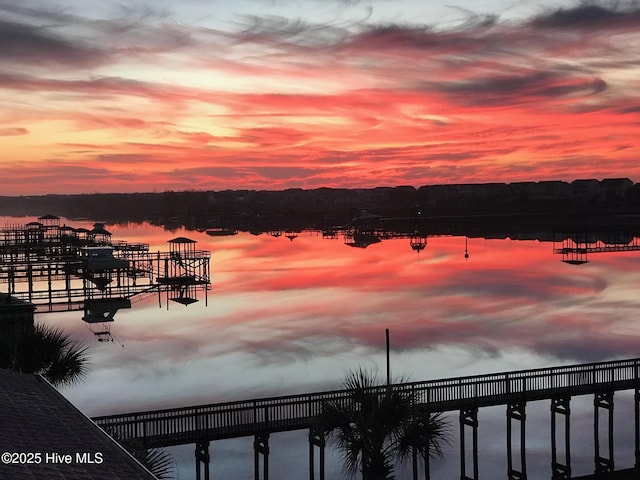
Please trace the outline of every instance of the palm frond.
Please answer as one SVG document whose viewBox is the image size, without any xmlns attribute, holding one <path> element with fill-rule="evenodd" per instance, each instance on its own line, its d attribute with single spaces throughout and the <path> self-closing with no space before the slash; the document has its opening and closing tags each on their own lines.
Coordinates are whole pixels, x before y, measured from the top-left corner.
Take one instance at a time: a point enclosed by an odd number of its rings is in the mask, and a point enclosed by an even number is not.
<svg viewBox="0 0 640 480">
<path fill-rule="evenodd" d="M 17 336 L 15 346 L 12 350 L 12 357 L 9 362 L 12 369 L 25 373 L 41 374 L 54 385 L 67 385 L 81 380 L 86 376 L 88 368 L 88 349 L 73 342 L 70 337 L 58 328 L 39 323 L 37 323 Z"/>
<path fill-rule="evenodd" d="M 445 447 L 449 446 L 451 442 L 450 427 L 449 422 L 443 417 L 441 413 L 432 414 L 426 413 L 421 413 L 410 418 L 402 432 L 397 438 L 397 448 L 399 458 L 403 460 L 407 459 L 415 450 L 421 454 L 424 458 L 434 459 L 443 456 Z"/>
<path fill-rule="evenodd" d="M 160 480 L 173 480 L 177 477 L 176 470 L 176 464 L 172 455 L 164 449 L 158 448 L 146 448 L 142 439 L 133 439 L 121 440 L 118 432 L 111 429 L 105 429 L 105 431 L 137 460 L 149 470 L 156 477 Z"/>
<path fill-rule="evenodd" d="M 176 478 L 175 462 L 172 456 L 165 450 L 154 448 L 146 451 L 146 455 L 142 463 L 160 480 L 171 480 Z"/>
<path fill-rule="evenodd" d="M 87 348 L 71 345 L 66 348 L 61 354 L 56 357 L 44 374 L 53 385 L 70 385 L 81 381 L 86 378 L 88 370 L 88 363 Z"/>
<path fill-rule="evenodd" d="M 320 414 L 317 419 L 318 427 L 338 449 L 342 457 L 345 472 L 354 476 L 360 469 L 364 480 L 388 480 L 394 478 L 394 460 L 405 461 L 410 453 L 416 450 L 426 457 L 441 456 L 449 440 L 447 423 L 441 415 L 433 415 L 419 409 L 417 399 L 412 390 L 401 384 L 389 385 L 385 387 L 378 384 L 376 373 L 360 368 L 347 374 L 344 382 L 345 396 L 324 403 Z"/>
</svg>

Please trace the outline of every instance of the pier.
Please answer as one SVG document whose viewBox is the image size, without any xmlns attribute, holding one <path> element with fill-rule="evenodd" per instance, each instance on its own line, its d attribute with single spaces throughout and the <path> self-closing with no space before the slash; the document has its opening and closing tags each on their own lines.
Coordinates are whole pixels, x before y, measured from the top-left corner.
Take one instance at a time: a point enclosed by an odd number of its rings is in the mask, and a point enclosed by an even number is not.
<svg viewBox="0 0 640 480">
<path fill-rule="evenodd" d="M 614 361 L 506 372 L 376 387 L 372 392 L 382 395 L 390 388 L 410 391 L 430 413 L 459 411 L 461 480 L 478 480 L 480 476 L 478 465 L 478 410 L 484 407 L 505 405 L 507 420 L 507 450 L 508 470 L 504 476 L 509 480 L 526 480 L 526 407 L 528 402 L 546 400 L 550 401 L 551 443 L 551 468 L 553 480 L 577 478 L 571 475 L 570 403 L 573 396 L 592 395 L 594 399 L 594 475 L 581 478 L 618 478 L 611 475 L 627 475 L 640 469 L 640 358 Z M 309 430 L 309 478 L 323 480 L 325 439 L 315 427 L 315 420 L 327 401 L 350 401 L 350 393 L 347 389 L 295 395 L 96 417 L 95 422 L 120 441 L 139 441 L 148 448 L 195 444 L 196 479 L 210 480 L 210 442 L 244 436 L 254 436 L 255 478 L 268 480 L 269 435 L 278 431 Z M 613 423 L 614 393 L 622 390 L 634 390 L 635 465 L 632 471 L 615 472 Z M 513 434 L 515 426 L 521 434 L 516 439 Z M 607 426 L 601 431 L 601 416 Z"/>
<path fill-rule="evenodd" d="M 5 289 L 8 296 L 33 305 L 42 313 L 79 310 L 84 312 L 83 319 L 102 342 L 110 338 L 109 329 L 117 310 L 131 308 L 132 298 L 156 292 L 160 303 L 163 294 L 168 308 L 169 301 L 187 305 L 198 301 L 198 291 L 206 293 L 211 287 L 210 252 L 197 249 L 196 241 L 181 236 L 167 241 L 170 250 L 151 252 L 148 244 L 112 240 L 112 234 L 100 223 L 95 223 L 92 228 L 74 228 L 61 222 L 58 216 L 46 215 L 26 224 L 10 224 L 0 227 L 0 288 Z"/>
</svg>

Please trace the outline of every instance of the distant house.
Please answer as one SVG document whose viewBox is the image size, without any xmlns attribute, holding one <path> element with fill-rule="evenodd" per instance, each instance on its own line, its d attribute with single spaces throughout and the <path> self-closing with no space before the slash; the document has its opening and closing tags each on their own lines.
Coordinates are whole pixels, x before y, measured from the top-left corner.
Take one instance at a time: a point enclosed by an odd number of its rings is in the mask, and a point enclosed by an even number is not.
<svg viewBox="0 0 640 480">
<path fill-rule="evenodd" d="M 516 197 L 522 198 L 526 198 L 530 200 L 560 200 L 569 199 L 571 196 L 571 188 L 568 183 L 561 181 L 542 181 L 538 182 L 517 182 L 509 184 L 509 185 Z"/>
<path fill-rule="evenodd" d="M 601 186 L 599 181 L 594 179 L 587 179 L 583 180 L 576 180 L 571 183 L 572 197 L 574 201 L 581 202 L 590 202 L 596 200 L 600 196 Z"/>
<path fill-rule="evenodd" d="M 511 192 L 512 197 L 516 199 L 532 199 L 537 198 L 539 189 L 538 184 L 534 182 L 514 182 L 509 184 L 509 188 Z"/>
<path fill-rule="evenodd" d="M 634 185 L 630 179 L 626 178 L 612 178 L 610 179 L 604 179 L 600 182 L 602 194 L 605 199 L 619 199 L 624 197 L 627 193 Z"/>
<path fill-rule="evenodd" d="M 563 200 L 571 197 L 570 185 L 566 182 L 562 181 L 543 181 L 538 183 L 538 198 L 545 200 Z"/>
</svg>

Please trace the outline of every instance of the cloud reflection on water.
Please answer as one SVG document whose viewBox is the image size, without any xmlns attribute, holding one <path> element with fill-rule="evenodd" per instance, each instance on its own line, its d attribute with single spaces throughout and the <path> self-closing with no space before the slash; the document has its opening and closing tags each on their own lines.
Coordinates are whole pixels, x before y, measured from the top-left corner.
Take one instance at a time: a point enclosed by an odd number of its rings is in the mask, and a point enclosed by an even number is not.
<svg viewBox="0 0 640 480">
<path fill-rule="evenodd" d="M 325 240 L 315 234 L 302 233 L 292 242 L 283 237 L 242 234 L 226 238 L 214 238 L 192 231 L 167 232 L 151 226 L 112 226 L 113 237 L 162 245 L 162 240 L 184 235 L 199 241 L 198 248 L 212 250 L 213 289 L 208 294 L 208 307 L 203 302 L 187 307 L 175 304 L 160 309 L 154 295 L 135 301 L 132 310 L 119 312 L 112 330 L 116 339 L 126 346 L 92 344 L 93 372 L 87 384 L 66 393 L 90 414 L 97 414 L 318 390 L 336 386 L 347 368 L 360 364 L 384 370 L 384 329 L 391 329 L 393 371 L 416 380 L 636 356 L 635 313 L 640 303 L 633 289 L 640 281 L 633 252 L 596 256 L 589 265 L 573 266 L 562 263 L 548 242 L 469 239 L 470 260 L 463 259 L 464 239 L 459 237 L 430 237 L 427 248 L 418 254 L 411 250 L 407 240 L 387 240 L 364 249 L 351 249 L 338 240 Z M 76 314 L 57 314 L 65 325 L 87 341 L 93 341 Z"/>
</svg>

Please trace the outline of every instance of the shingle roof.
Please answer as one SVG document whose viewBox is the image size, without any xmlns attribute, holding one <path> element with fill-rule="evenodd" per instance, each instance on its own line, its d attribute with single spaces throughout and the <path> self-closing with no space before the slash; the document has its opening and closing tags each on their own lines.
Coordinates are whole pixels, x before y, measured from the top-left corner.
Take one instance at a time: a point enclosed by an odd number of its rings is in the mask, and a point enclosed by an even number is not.
<svg viewBox="0 0 640 480">
<path fill-rule="evenodd" d="M 9 452 L 40 453 L 40 462 L 26 465 L 7 464 L 0 459 L 0 480 L 40 480 L 44 479 L 89 480 L 156 480 L 156 478 L 67 400 L 50 384 L 40 376 L 13 372 L 0 369 L 0 453 Z M 55 463 L 45 454 L 71 455 L 71 464 Z M 80 462 L 78 455 L 86 454 L 97 463 Z M 96 462 L 102 457 L 101 463 Z"/>
</svg>

